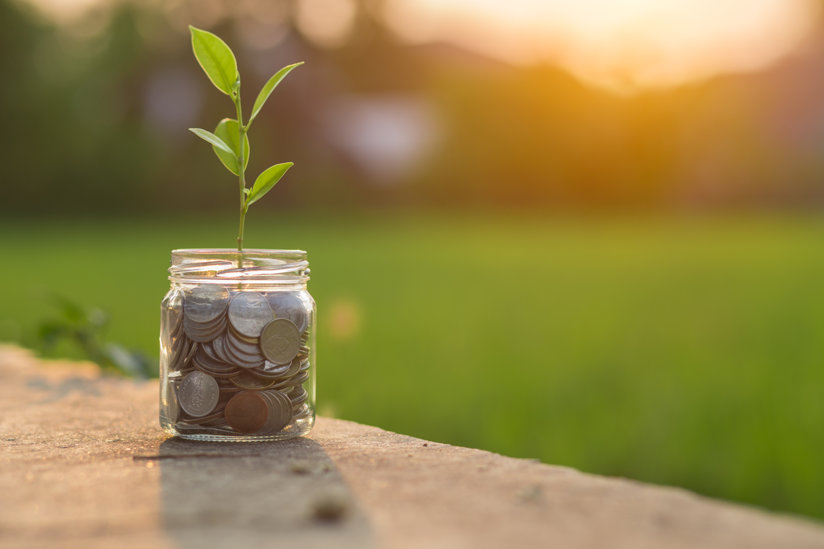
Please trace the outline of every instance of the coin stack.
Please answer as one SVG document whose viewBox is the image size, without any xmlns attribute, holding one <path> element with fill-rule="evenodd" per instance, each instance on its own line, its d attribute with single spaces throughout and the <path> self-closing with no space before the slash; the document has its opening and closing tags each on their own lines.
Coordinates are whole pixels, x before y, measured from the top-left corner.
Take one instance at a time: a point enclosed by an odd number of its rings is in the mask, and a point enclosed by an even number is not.
<svg viewBox="0 0 824 549">
<path fill-rule="evenodd" d="M 311 308 L 296 293 L 283 291 L 263 292 L 230 289 L 218 284 L 202 284 L 183 291 L 182 299 L 173 300 L 164 311 L 163 343 L 169 351 L 168 371 L 170 414 L 175 429 L 180 433 L 230 435 L 272 435 L 286 429 L 297 420 L 311 415 L 307 391 L 303 386 L 310 378 L 309 344 Z"/>
</svg>

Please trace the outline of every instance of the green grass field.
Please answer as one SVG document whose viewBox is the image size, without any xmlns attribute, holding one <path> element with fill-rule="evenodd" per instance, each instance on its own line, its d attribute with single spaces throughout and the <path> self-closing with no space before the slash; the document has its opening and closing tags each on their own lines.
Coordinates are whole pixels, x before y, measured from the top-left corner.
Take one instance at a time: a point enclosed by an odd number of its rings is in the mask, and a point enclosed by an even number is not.
<svg viewBox="0 0 824 549">
<path fill-rule="evenodd" d="M 252 217 L 248 227 L 248 246 L 307 248 L 313 273 L 310 289 L 319 305 L 318 402 L 321 412 L 439 441 L 476 447 L 599 473 L 683 486 L 704 494 L 824 518 L 824 219 L 562 220 L 532 216 L 367 215 L 347 217 L 317 215 Z M 0 221 L 4 267 L 1 271 L 0 341 L 27 341 L 36 323 L 53 314 L 47 296 L 53 292 L 111 313 L 109 339 L 156 354 L 160 300 L 168 287 L 166 271 L 171 248 L 232 246 L 235 219 L 180 219 L 87 221 Z"/>
</svg>

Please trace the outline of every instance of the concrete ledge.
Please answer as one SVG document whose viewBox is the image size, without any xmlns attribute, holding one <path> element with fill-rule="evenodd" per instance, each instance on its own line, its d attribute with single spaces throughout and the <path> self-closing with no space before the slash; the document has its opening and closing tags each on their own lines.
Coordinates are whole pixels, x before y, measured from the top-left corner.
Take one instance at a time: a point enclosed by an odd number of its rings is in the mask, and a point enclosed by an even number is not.
<svg viewBox="0 0 824 549">
<path fill-rule="evenodd" d="M 6 547 L 216 547 L 220 546 L 445 548 L 522 547 L 742 547 L 824 548 L 824 528 L 819 524 L 711 500 L 681 490 L 583 474 L 574 470 L 421 440 L 345 421 L 321 418 L 310 437 L 280 443 L 246 444 L 194 443 L 167 437 L 157 427 L 157 384 L 98 377 L 92 365 L 73 363 L 44 363 L 16 347 L 0 347 L 0 509 L 0 545 Z"/>
</svg>

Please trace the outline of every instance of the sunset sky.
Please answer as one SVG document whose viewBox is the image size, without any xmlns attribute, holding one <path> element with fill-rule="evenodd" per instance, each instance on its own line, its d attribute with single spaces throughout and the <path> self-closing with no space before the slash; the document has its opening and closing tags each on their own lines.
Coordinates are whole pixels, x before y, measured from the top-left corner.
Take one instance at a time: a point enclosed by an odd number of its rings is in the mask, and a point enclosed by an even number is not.
<svg viewBox="0 0 824 549">
<path fill-rule="evenodd" d="M 517 63 L 551 62 L 559 64 L 586 81 L 622 91 L 676 85 L 724 73 L 757 70 L 791 51 L 807 37 L 819 18 L 819 3 L 815 0 L 576 0 L 507 0 L 384 0 L 381 15 L 390 27 L 411 43 L 446 41 L 498 58 Z M 298 26 L 312 39 L 327 47 L 336 47 L 344 42 L 354 20 L 354 0 L 297 0 L 294 12 Z M 27 0 L 63 22 L 90 7 L 110 0 Z"/>
<path fill-rule="evenodd" d="M 492 0 L 388 0 L 386 8 L 387 20 L 397 32 L 412 41 L 446 40 L 514 62 L 555 61 L 585 80 L 612 87 L 624 88 L 667 86 L 704 78 L 720 73 L 752 70 L 760 68 L 795 48 L 816 24 L 819 3 L 809 0 L 577 0 L 510 0 L 504 3 Z"/>
</svg>

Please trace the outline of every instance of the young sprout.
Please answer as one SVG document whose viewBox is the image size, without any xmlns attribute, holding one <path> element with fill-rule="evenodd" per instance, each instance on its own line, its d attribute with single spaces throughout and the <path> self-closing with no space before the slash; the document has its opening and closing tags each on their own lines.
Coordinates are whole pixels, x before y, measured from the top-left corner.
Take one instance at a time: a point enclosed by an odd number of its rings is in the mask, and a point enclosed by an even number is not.
<svg viewBox="0 0 824 549">
<path fill-rule="evenodd" d="M 236 58 L 227 44 L 215 34 L 190 26 L 191 37 L 194 54 L 199 64 L 216 88 L 230 97 L 235 106 L 236 118 L 226 118 L 220 121 L 213 132 L 198 128 L 189 128 L 193 133 L 212 145 L 213 150 L 224 166 L 238 178 L 240 206 L 240 214 L 237 241 L 237 249 L 242 252 L 246 212 L 250 206 L 264 196 L 283 176 L 294 163 L 288 162 L 272 165 L 259 174 L 251 188 L 247 188 L 245 175 L 250 155 L 248 130 L 276 86 L 296 67 L 303 64 L 302 62 L 289 65 L 276 72 L 264 85 L 258 94 L 248 119 L 244 124 L 240 95 L 241 80 L 238 72 Z"/>
</svg>

